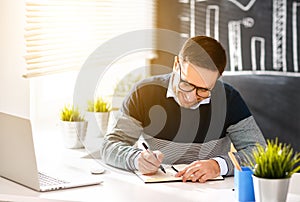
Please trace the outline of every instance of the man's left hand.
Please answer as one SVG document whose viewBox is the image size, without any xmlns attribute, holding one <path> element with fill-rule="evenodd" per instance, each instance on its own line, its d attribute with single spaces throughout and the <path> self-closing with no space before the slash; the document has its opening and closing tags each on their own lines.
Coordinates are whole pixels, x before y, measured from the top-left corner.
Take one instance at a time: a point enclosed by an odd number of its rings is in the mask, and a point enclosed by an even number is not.
<svg viewBox="0 0 300 202">
<path fill-rule="evenodd" d="M 183 182 L 185 182 L 188 180 L 192 180 L 192 182 L 196 182 L 198 181 L 202 183 L 206 182 L 209 178 L 210 179 L 214 178 L 220 175 L 220 169 L 219 165 L 216 160 L 210 159 L 208 160 L 201 160 L 195 161 L 187 166 L 184 170 L 179 171 L 176 175 L 176 177 L 182 177 Z"/>
</svg>

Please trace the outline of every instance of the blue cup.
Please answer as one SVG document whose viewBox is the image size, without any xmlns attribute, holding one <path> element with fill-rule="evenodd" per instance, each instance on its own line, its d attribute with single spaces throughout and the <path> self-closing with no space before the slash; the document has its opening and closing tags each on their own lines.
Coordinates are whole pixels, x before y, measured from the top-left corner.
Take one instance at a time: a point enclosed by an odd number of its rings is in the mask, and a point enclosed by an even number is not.
<svg viewBox="0 0 300 202">
<path fill-rule="evenodd" d="M 235 168 L 234 173 L 234 179 L 235 195 L 237 200 L 242 202 L 246 202 L 255 201 L 254 190 L 253 185 L 252 174 L 253 174 L 252 170 L 248 167 L 241 167 L 242 171 L 240 171 Z"/>
</svg>

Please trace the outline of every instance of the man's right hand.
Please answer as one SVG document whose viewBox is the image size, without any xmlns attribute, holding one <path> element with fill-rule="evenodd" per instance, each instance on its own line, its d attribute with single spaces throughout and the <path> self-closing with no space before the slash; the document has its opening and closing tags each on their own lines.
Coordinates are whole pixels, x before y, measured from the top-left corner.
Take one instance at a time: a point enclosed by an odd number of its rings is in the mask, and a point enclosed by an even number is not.
<svg viewBox="0 0 300 202">
<path fill-rule="evenodd" d="M 139 154 L 137 161 L 138 170 L 143 174 L 149 174 L 147 175 L 155 174 L 158 170 L 163 160 L 164 156 L 160 151 L 153 151 L 153 154 L 149 152 L 146 149 Z"/>
</svg>

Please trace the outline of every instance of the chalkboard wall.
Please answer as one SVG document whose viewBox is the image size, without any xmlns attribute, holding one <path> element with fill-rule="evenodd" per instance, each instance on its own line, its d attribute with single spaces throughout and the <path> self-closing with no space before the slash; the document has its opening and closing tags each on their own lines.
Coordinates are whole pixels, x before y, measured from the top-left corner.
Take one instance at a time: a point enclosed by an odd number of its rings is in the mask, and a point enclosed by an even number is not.
<svg viewBox="0 0 300 202">
<path fill-rule="evenodd" d="M 266 138 L 273 138 L 277 137 L 282 141 L 292 144 L 295 149 L 300 152 L 300 38 L 300 0 L 184 0 L 158 0 L 158 28 L 170 29 L 181 33 L 183 38 L 199 35 L 205 35 L 213 37 L 220 41 L 226 49 L 228 60 L 224 80 L 238 89 L 244 98 L 264 134 Z M 156 62 L 163 65 L 172 67 L 174 55 L 167 53 L 159 53 Z"/>
<path fill-rule="evenodd" d="M 224 0 L 194 1 L 192 0 L 182 4 L 181 16 L 187 17 L 182 20 L 183 25 L 180 31 L 187 34 L 186 37 L 197 35 L 206 35 L 211 36 L 219 40 L 226 47 L 229 60 L 227 70 L 231 71 L 246 70 L 266 70 L 288 72 L 299 72 L 299 61 L 300 55 L 299 51 L 300 41 L 299 37 L 300 23 L 300 1 L 292 0 L 265 0 L 261 1 L 255 0 Z"/>
</svg>

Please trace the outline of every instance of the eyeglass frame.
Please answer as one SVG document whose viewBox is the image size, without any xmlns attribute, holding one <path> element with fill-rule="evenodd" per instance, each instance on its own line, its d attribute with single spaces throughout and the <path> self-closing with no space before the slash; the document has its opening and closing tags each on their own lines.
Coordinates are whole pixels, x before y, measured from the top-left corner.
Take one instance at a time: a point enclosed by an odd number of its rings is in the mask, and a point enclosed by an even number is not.
<svg viewBox="0 0 300 202">
<path fill-rule="evenodd" d="M 199 87 L 193 84 L 188 82 L 188 81 L 183 80 L 181 76 L 181 65 L 179 61 L 178 60 L 179 72 L 180 76 L 180 80 L 177 86 L 178 86 L 178 88 L 184 92 L 191 92 L 195 90 L 196 88 L 196 95 L 199 97 L 206 99 L 206 98 L 210 98 L 211 96 L 211 89 L 206 88 L 202 87 Z M 185 90 L 180 87 L 180 83 L 185 83 L 191 86 L 192 87 L 193 87 L 192 89 L 187 91 L 188 90 Z M 202 96 L 198 94 L 198 89 L 202 90 L 202 91 L 204 90 L 209 92 L 209 96 L 205 97 Z"/>
</svg>

